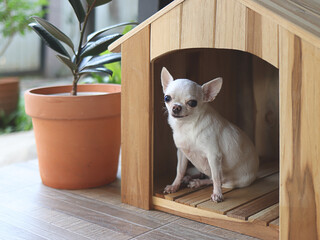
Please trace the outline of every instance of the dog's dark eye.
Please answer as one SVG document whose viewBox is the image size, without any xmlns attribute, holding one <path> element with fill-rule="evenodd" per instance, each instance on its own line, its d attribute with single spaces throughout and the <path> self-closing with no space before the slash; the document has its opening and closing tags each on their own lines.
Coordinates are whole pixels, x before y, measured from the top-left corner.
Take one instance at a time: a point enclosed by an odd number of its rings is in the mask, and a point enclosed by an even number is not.
<svg viewBox="0 0 320 240">
<path fill-rule="evenodd" d="M 168 101 L 169 103 L 172 99 L 170 95 L 165 95 L 164 100 L 164 101 L 168 103 Z"/>
<path fill-rule="evenodd" d="M 190 100 L 186 103 L 191 107 L 196 107 L 197 105 L 197 101 L 195 100 Z"/>
</svg>

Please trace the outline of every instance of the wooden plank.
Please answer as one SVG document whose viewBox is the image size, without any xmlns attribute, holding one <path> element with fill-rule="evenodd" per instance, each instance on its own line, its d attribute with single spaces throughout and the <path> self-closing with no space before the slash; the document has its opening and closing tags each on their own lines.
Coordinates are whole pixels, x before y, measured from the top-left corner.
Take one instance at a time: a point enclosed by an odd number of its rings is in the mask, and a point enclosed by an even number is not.
<svg viewBox="0 0 320 240">
<path fill-rule="evenodd" d="M 215 14 L 215 10 L 216 0 L 202 0 L 201 4 L 195 3 L 195 1 L 183 1 L 182 15 L 181 38 L 181 48 L 198 48 L 202 47 L 207 48 L 212 48 L 214 45 L 214 30 Z"/>
<path fill-rule="evenodd" d="M 263 179 L 258 180 L 254 183 L 248 187 L 234 190 L 228 193 L 224 194 L 224 201 L 220 203 L 215 203 L 212 201 L 207 201 L 198 205 L 198 208 L 222 214 L 226 214 L 226 212 L 231 210 L 239 206 L 257 198 L 274 190 L 279 187 L 279 174 L 274 174 Z"/>
<path fill-rule="evenodd" d="M 175 240 L 181 240 L 181 238 L 176 237 L 169 233 L 161 231 L 161 229 L 157 229 L 152 231 L 146 233 L 146 234 L 141 235 L 135 238 L 137 240 L 148 240 L 153 239 L 162 240 L 166 240 L 170 239 Z"/>
<path fill-rule="evenodd" d="M 111 52 L 120 52 L 122 44 L 132 37 L 133 36 L 139 33 L 140 31 L 146 29 L 144 28 L 149 28 L 149 25 L 153 22 L 159 18 L 163 15 L 170 11 L 181 3 L 185 1 L 186 0 L 175 0 L 170 4 L 165 7 L 140 24 L 135 28 L 116 41 L 111 44 L 108 48 Z"/>
<path fill-rule="evenodd" d="M 238 1 L 234 0 L 225 1 L 221 0 L 217 0 L 216 26 L 215 37 L 215 48 L 222 48 L 235 49 L 249 52 L 263 59 L 278 68 L 278 25 L 269 18 L 267 18 L 246 7 Z"/>
<path fill-rule="evenodd" d="M 172 51 L 180 48 L 180 43 L 181 21 L 181 13 L 182 5 L 180 4 L 171 10 L 151 24 L 151 51 L 150 49 L 151 56 L 151 60 L 159 56 L 164 53 Z"/>
<path fill-rule="evenodd" d="M 52 189 L 42 185 L 39 177 L 33 181 L 32 176 L 39 176 L 38 169 L 32 166 L 36 166 L 35 161 L 26 163 L 28 171 L 20 171 L 20 164 L 6 167 L 1 170 L 1 174 L 6 172 L 7 181 L 3 181 L 4 192 L 0 190 L 0 239 L 114 239 L 118 240 L 133 239 L 188 239 L 192 236 L 197 239 L 203 238 L 242 239 L 252 239 L 251 237 L 226 230 L 191 221 L 187 223 L 185 219 L 159 211 L 148 211 L 120 203 L 120 180 L 101 188 L 68 191 Z M 247 231 L 247 226 L 241 226 L 235 221 L 236 228 L 241 228 L 243 232 Z M 265 237 L 276 236 L 277 231 L 267 232 Z M 21 183 L 26 182 L 31 177 L 32 181 L 18 188 Z M 136 227 L 147 230 L 145 232 L 137 231 Z M 5 191 L 6 187 L 13 187 L 12 191 Z M 19 181 L 15 181 L 17 172 L 19 172 Z M 266 227 L 258 228 L 261 233 Z M 208 216 L 213 215 L 209 212 Z"/>
<path fill-rule="evenodd" d="M 198 191 L 176 199 L 177 202 L 192 206 L 196 207 L 199 204 L 206 201 L 210 200 L 213 190 L 213 186 L 210 186 Z M 232 190 L 233 189 L 222 188 L 222 192 L 223 194 L 228 192 Z"/>
<path fill-rule="evenodd" d="M 214 186 L 207 186 L 207 187 L 198 191 L 188 194 L 188 195 L 177 198 L 176 201 L 177 202 L 188 205 L 190 205 L 194 202 L 202 199 L 206 199 L 203 201 L 209 200 L 212 193 L 213 187 Z"/>
<path fill-rule="evenodd" d="M 34 240 L 45 240 L 46 238 L 38 236 L 37 234 L 34 234 L 26 230 L 22 229 L 18 227 L 13 226 L 10 224 L 6 222 L 4 222 L 0 220 L 0 238 L 5 239 L 13 238 L 12 237 L 12 236 L 16 237 L 14 239 Z"/>
<path fill-rule="evenodd" d="M 242 50 L 244 51 L 246 47 L 246 7 L 242 4 L 235 0 L 227 0 L 229 1 L 221 0 L 217 0 L 216 11 L 215 34 L 215 48 L 224 48 Z"/>
<path fill-rule="evenodd" d="M 319 14 L 314 14 L 315 8 L 313 8 L 313 12 L 305 9 L 305 6 L 298 5 L 292 1 L 274 0 L 237 0 L 249 8 L 258 13 L 273 20 L 275 22 L 280 26 L 286 29 L 295 34 L 301 38 L 313 43 L 315 46 L 320 47 L 320 33 Z"/>
<path fill-rule="evenodd" d="M 122 209 L 117 206 L 112 205 L 107 203 L 103 203 L 94 199 L 90 199 L 79 196 L 76 194 L 67 192 L 63 192 L 55 190 L 52 191 L 46 188 L 41 189 L 41 194 L 56 200 L 63 201 L 67 203 L 72 203 L 75 205 L 95 211 L 113 216 L 117 216 L 117 218 L 124 220 L 128 222 L 133 222 L 131 223 L 138 222 L 142 226 L 150 228 L 155 228 L 160 227 L 160 224 L 156 221 L 146 218 L 142 215 L 136 215 L 138 214 L 128 212 L 126 209 Z"/>
<path fill-rule="evenodd" d="M 292 1 L 272 0 L 236 0 L 244 6 L 246 6 L 261 15 L 268 18 L 298 35 L 298 36 L 308 40 L 308 41 L 313 42 L 316 46 L 320 47 L 320 27 L 318 14 L 315 14 L 315 9 L 310 7 L 305 4 L 300 4 L 300 6 L 295 3 L 292 3 Z M 185 1 L 183 0 L 175 0 L 175 1 L 149 18 L 127 34 L 109 46 L 109 50 L 116 52 L 121 52 L 121 45 L 137 33 L 178 5 Z M 223 2 L 230 2 L 231 0 L 226 1 L 220 1 Z M 234 15 L 229 13 L 230 16 Z"/>
<path fill-rule="evenodd" d="M 53 192 L 49 196 L 45 193 L 41 191 L 40 194 L 38 194 L 36 199 L 33 199 L 33 204 L 48 209 L 52 209 L 58 212 L 61 212 L 75 218 L 85 220 L 86 222 L 95 224 L 107 229 L 123 234 L 133 237 L 137 236 L 141 234 L 150 230 L 152 228 L 145 226 L 141 225 L 137 223 L 130 222 L 125 220 L 112 215 L 106 212 L 98 211 L 89 208 L 75 203 L 71 201 L 67 201 L 63 200 L 63 196 L 57 194 Z M 23 192 L 24 196 L 28 197 L 30 199 L 34 194 L 34 190 L 30 189 Z"/>
<path fill-rule="evenodd" d="M 199 191 L 199 190 L 204 188 L 205 187 L 202 187 L 198 188 L 184 188 L 180 190 L 179 191 L 174 193 L 168 194 L 165 195 L 165 199 L 171 200 L 172 201 L 176 200 L 176 199 L 184 196 L 189 194 L 190 193 L 196 192 Z"/>
<path fill-rule="evenodd" d="M 188 219 L 184 218 L 180 218 L 175 222 L 180 225 L 188 228 L 198 232 L 204 232 L 211 235 L 213 238 L 217 236 L 222 238 L 225 239 L 236 240 L 234 239 L 241 240 L 249 239 L 251 240 L 255 240 L 257 239 L 252 239 L 251 237 L 243 235 L 242 234 L 237 232 L 231 231 L 206 224 Z"/>
<path fill-rule="evenodd" d="M 320 162 L 318 161 L 320 154 L 320 136 L 319 132 L 320 126 L 320 80 L 319 82 L 320 70 L 319 66 L 320 60 L 320 48 L 315 47 L 310 43 L 303 40 L 295 35 L 284 29 L 280 29 L 280 107 L 281 111 L 280 122 L 280 166 L 281 172 L 280 185 L 282 186 L 280 190 L 280 214 L 281 238 L 286 239 L 300 238 L 311 239 L 317 239 L 320 235 L 320 222 L 316 220 L 320 214 L 320 197 Z"/>
<path fill-rule="evenodd" d="M 279 218 L 278 218 L 274 220 L 269 223 L 269 226 L 275 229 L 279 230 Z"/>
<path fill-rule="evenodd" d="M 253 83 L 254 103 L 256 111 L 255 118 L 255 146 L 260 158 L 266 159 L 267 161 L 274 160 L 278 161 L 279 155 L 279 70 L 257 58 L 253 58 L 252 62 L 253 68 Z"/>
<path fill-rule="evenodd" d="M 262 225 L 264 226 L 268 226 L 270 222 L 271 222 L 276 219 L 279 218 L 279 204 L 276 204 L 254 215 L 248 218 L 248 220 L 256 224 Z"/>
<path fill-rule="evenodd" d="M 320 6 L 319 1 L 315 0 L 288 0 L 291 2 L 299 6 L 299 7 L 311 12 L 314 14 L 319 16 L 320 14 Z"/>
<path fill-rule="evenodd" d="M 278 68 L 278 40 L 279 42 L 278 33 L 278 25 L 271 19 L 257 13 L 251 9 L 247 8 L 246 23 L 246 43 L 245 50 L 263 59 L 274 66 Z"/>
<path fill-rule="evenodd" d="M 151 197 L 152 179 L 151 175 L 152 159 L 152 133 L 153 101 L 152 90 L 153 86 L 150 80 L 150 33 L 149 28 L 144 28 L 127 42 L 123 43 L 122 56 L 122 86 L 121 103 L 122 107 L 121 116 L 121 139 L 122 155 L 121 178 L 122 201 L 131 205 L 146 209 L 150 209 L 151 205 Z M 139 97 L 136 96 L 139 92 Z"/>
<path fill-rule="evenodd" d="M 271 192 L 259 198 L 247 203 L 232 210 L 227 212 L 227 216 L 228 216 L 241 219 L 246 220 L 252 215 L 279 202 L 279 189 L 276 190 Z"/>
<path fill-rule="evenodd" d="M 13 226 L 11 227 L 17 229 L 16 232 L 19 232 L 19 229 L 25 233 L 27 237 L 28 233 L 31 235 L 35 233 L 34 238 L 38 237 L 42 239 L 56 239 L 56 240 L 65 238 L 70 239 L 75 239 L 84 240 L 89 239 L 73 232 L 71 232 L 66 229 L 53 225 L 42 220 L 40 220 L 33 216 L 29 216 L 25 213 L 21 213 L 11 208 L 2 207 L 0 214 L 0 225 L 3 225 L 2 221 L 9 224 Z M 28 221 L 25 220 L 28 219 Z M 24 239 L 26 238 L 21 238 Z"/>
<path fill-rule="evenodd" d="M 260 225 L 257 225 L 250 222 L 228 217 L 228 216 L 205 210 L 189 206 L 172 201 L 155 197 L 153 197 L 153 203 L 156 210 L 164 211 L 173 214 L 186 218 L 187 218 L 215 226 L 220 227 L 234 231 L 263 239 L 279 239 L 279 231 L 275 230 L 275 229 Z"/>
</svg>

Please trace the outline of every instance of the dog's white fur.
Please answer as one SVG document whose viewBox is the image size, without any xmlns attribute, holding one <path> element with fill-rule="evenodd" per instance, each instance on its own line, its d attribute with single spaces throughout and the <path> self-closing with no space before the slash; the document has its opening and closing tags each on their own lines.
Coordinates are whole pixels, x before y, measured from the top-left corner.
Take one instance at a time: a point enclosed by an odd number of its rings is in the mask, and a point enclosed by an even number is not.
<svg viewBox="0 0 320 240">
<path fill-rule="evenodd" d="M 185 79 L 180 79 L 174 80 L 166 68 L 162 68 L 161 79 L 164 94 L 171 97 L 171 100 L 165 103 L 168 111 L 168 121 L 173 131 L 173 136 L 175 144 L 178 150 L 177 153 L 178 161 L 176 178 L 172 184 L 167 186 L 164 191 L 168 193 L 174 192 L 178 190 L 185 175 L 188 163 L 188 160 L 201 172 L 208 176 L 211 179 L 194 179 L 189 183 L 189 187 L 197 187 L 213 183 L 213 193 L 211 197 L 213 201 L 218 202 L 223 201 L 223 197 L 221 187 L 232 188 L 248 186 L 255 180 L 259 164 L 259 160 L 253 144 L 249 138 L 243 131 L 219 115 L 208 103 L 214 100 L 221 88 L 222 84 L 222 78 L 217 78 L 201 86 L 191 80 Z M 192 107 L 187 104 L 191 100 L 197 100 L 197 106 Z M 173 106 L 180 106 L 181 111 L 178 114 L 173 112 Z"/>
</svg>

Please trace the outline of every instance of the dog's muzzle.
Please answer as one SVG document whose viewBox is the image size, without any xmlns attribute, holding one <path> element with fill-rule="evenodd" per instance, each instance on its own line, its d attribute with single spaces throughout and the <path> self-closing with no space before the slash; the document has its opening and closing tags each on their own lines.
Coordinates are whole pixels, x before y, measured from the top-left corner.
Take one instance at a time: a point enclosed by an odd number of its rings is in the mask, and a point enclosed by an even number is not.
<svg viewBox="0 0 320 240">
<path fill-rule="evenodd" d="M 172 112 L 176 115 L 180 113 L 182 109 L 183 108 L 179 105 L 174 105 L 172 109 Z"/>
</svg>

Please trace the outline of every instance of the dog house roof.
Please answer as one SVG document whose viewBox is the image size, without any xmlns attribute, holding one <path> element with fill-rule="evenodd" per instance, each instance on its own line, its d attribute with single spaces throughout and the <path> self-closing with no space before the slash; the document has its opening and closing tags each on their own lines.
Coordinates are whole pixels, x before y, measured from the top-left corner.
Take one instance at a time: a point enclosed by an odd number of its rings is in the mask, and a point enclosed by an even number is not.
<svg viewBox="0 0 320 240">
<path fill-rule="evenodd" d="M 109 50 L 113 52 L 121 52 L 121 45 L 143 29 L 149 27 L 160 19 L 166 15 L 170 15 L 170 19 L 174 19 L 175 22 L 170 21 L 166 23 L 169 30 L 169 25 L 176 24 L 177 20 L 181 26 L 181 21 L 193 21 L 198 17 L 200 17 L 206 12 L 213 16 L 206 19 L 207 23 L 202 23 L 202 35 L 213 34 L 219 30 L 218 24 L 230 24 L 228 17 L 219 14 L 222 10 L 226 10 L 229 16 L 243 14 L 244 22 L 238 24 L 238 28 L 248 27 L 249 20 L 251 11 L 263 17 L 261 18 L 253 19 L 253 23 L 258 22 L 265 24 L 264 17 L 278 25 L 288 30 L 296 35 L 313 43 L 313 45 L 320 47 L 320 5 L 317 1 L 307 0 L 303 1 L 297 0 L 246 0 L 176 0 L 155 14 L 109 46 Z M 189 31 L 188 26 L 185 28 L 178 28 L 180 36 L 184 31 Z M 215 28 L 209 29 L 210 25 L 212 21 L 216 23 Z M 185 15 L 190 16 L 189 20 L 185 19 Z M 211 12 L 206 10 L 212 8 Z M 271 62 L 274 66 L 276 62 Z M 221 46 L 212 46 L 216 48 Z M 237 48 L 241 50 L 246 49 Z M 267 28 L 270 26 L 264 26 Z"/>
</svg>

